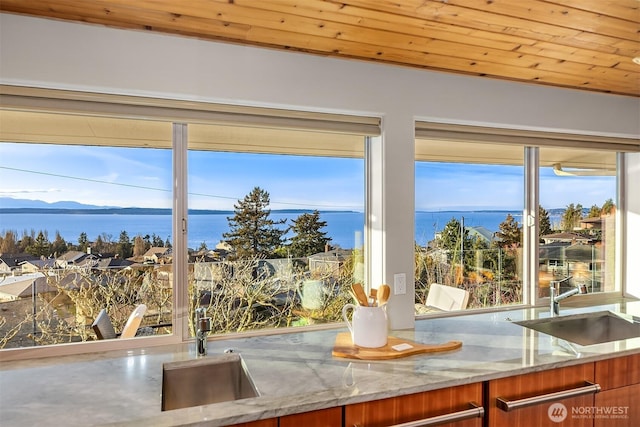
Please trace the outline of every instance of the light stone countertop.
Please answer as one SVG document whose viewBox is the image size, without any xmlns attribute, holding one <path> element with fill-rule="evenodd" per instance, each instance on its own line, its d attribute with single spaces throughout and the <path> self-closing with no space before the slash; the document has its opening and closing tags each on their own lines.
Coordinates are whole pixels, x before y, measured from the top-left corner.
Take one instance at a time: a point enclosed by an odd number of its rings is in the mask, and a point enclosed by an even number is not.
<svg viewBox="0 0 640 427">
<path fill-rule="evenodd" d="M 587 346 L 571 345 L 512 323 L 519 320 L 549 316 L 547 308 L 518 309 L 417 320 L 415 331 L 392 331 L 391 335 L 423 343 L 436 344 L 454 340 L 463 341 L 463 348 L 451 352 L 426 354 L 387 361 L 366 362 L 333 357 L 331 353 L 336 335 L 346 328 L 209 341 L 208 350 L 210 356 L 223 353 L 224 349 L 231 348 L 241 353 L 261 397 L 161 412 L 162 366 L 164 362 L 195 359 L 195 345 L 190 343 L 131 350 L 0 363 L 0 422 L 1 426 L 60 425 L 70 426 L 105 425 L 166 426 L 185 425 L 226 425 L 471 383 L 640 352 L 640 338 Z M 562 315 L 605 310 L 640 316 L 640 300 L 581 308 L 562 307 Z"/>
</svg>

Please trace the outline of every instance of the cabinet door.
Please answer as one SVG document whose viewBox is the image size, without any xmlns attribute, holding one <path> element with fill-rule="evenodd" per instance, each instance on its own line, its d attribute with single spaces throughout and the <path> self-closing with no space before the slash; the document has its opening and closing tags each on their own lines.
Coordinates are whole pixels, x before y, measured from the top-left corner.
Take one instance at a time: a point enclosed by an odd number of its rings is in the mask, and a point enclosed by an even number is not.
<svg viewBox="0 0 640 427">
<path fill-rule="evenodd" d="M 523 427 L 554 426 L 578 426 L 591 427 L 594 419 L 576 415 L 576 411 L 593 406 L 594 402 L 595 387 L 587 385 L 587 381 L 594 382 L 594 363 L 580 365 L 527 374 L 490 381 L 488 391 L 488 421 L 490 427 L 515 426 Z M 574 392 L 585 393 L 574 397 L 562 397 Z M 499 403 L 499 399 L 509 404 Z M 508 405 L 510 409 L 500 408 Z"/>
<path fill-rule="evenodd" d="M 594 422 L 594 427 L 635 427 L 640 425 L 640 383 L 628 386 L 622 387 L 601 392 L 595 396 L 595 404 L 591 412 Z"/>
<path fill-rule="evenodd" d="M 279 427 L 331 427 L 342 426 L 342 407 L 335 407 L 326 409 L 280 417 L 280 422 Z"/>
<path fill-rule="evenodd" d="M 640 383 L 640 354 L 626 356 L 595 362 L 595 381 L 600 384 L 603 390 L 608 390 L 614 388 Z"/>
<path fill-rule="evenodd" d="M 472 409 L 471 402 L 482 405 L 482 384 L 479 383 L 431 391 L 350 405 L 345 406 L 345 427 L 386 427 L 391 425 L 435 417 L 453 413 L 459 413 Z M 482 427 L 482 418 L 477 417 L 444 425 L 454 427 Z"/>
<path fill-rule="evenodd" d="M 594 420 L 594 427 L 634 427 L 640 425 L 640 354 L 631 355 L 595 362 L 595 379 L 601 386 L 603 391 L 595 396 L 595 404 L 591 414 Z"/>
</svg>

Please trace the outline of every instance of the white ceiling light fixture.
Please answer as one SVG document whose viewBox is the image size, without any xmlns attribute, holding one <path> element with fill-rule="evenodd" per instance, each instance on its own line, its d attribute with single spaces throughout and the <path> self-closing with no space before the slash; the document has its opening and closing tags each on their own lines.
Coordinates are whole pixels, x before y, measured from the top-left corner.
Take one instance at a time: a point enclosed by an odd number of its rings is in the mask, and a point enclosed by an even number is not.
<svg viewBox="0 0 640 427">
<path fill-rule="evenodd" d="M 616 169 L 577 169 L 563 170 L 561 163 L 555 163 L 553 166 L 553 170 L 556 176 L 616 176 Z"/>
<path fill-rule="evenodd" d="M 636 64 L 640 65 L 640 57 L 636 57 L 632 58 L 632 61 Z"/>
</svg>

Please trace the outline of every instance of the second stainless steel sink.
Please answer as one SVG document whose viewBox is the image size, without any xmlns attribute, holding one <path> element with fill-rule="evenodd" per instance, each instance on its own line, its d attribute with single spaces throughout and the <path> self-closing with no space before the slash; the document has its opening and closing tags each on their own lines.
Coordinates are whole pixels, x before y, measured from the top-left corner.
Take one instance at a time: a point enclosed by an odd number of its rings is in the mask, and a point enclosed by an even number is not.
<svg viewBox="0 0 640 427">
<path fill-rule="evenodd" d="M 240 355 L 236 354 L 225 354 L 214 356 L 208 356 L 192 360 L 164 363 L 163 367 L 162 390 L 162 402 L 161 407 L 163 411 L 254 397 L 259 395 L 255 386 Z"/>
<path fill-rule="evenodd" d="M 640 318 L 606 311 L 597 312 L 529 320 L 514 322 L 519 325 L 581 345 L 590 345 L 626 339 L 640 337 Z"/>
</svg>

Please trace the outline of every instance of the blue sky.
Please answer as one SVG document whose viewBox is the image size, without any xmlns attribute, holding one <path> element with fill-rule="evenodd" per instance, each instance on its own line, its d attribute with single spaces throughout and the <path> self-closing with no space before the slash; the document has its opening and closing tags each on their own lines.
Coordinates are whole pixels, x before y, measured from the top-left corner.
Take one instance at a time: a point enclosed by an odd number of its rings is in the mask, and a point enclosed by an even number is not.
<svg viewBox="0 0 640 427">
<path fill-rule="evenodd" d="M 170 150 L 0 143 L 0 197 L 43 200 L 47 202 L 70 201 L 103 206 L 171 207 L 171 155 Z M 230 209 L 257 185 L 270 193 L 272 209 L 299 208 L 362 210 L 364 203 L 364 161 L 360 159 L 344 159 L 295 156 L 244 154 L 205 152 L 190 152 L 189 157 L 189 174 L 190 209 Z M 416 163 L 416 210 L 522 209 L 523 201 L 523 170 L 521 166 L 474 165 L 441 163 Z M 540 171 L 541 204 L 547 209 L 564 207 L 570 203 L 580 203 L 586 208 L 594 204 L 601 206 L 607 198 L 615 198 L 615 177 L 556 177 L 548 167 Z"/>
</svg>

